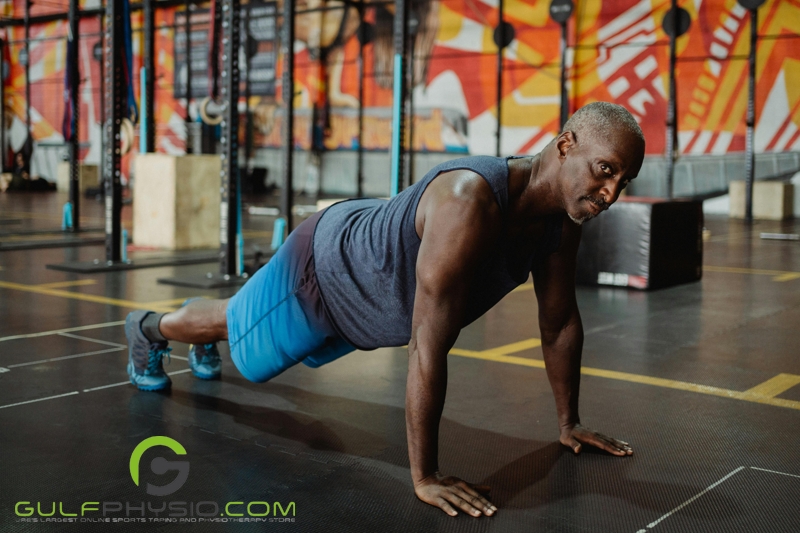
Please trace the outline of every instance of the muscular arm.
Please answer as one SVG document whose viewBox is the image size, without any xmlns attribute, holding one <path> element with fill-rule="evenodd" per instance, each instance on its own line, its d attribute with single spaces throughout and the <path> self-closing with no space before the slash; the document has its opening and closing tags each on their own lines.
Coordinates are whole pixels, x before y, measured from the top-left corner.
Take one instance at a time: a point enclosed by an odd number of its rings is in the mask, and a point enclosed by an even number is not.
<svg viewBox="0 0 800 533">
<path fill-rule="evenodd" d="M 581 358 L 584 337 L 582 324 L 575 293 L 576 256 L 581 235 L 580 227 L 564 217 L 560 248 L 533 271 L 535 290 L 539 305 L 539 321 L 546 371 L 555 397 L 561 442 L 578 454 L 582 443 L 587 443 L 601 448 L 615 455 L 630 455 L 632 451 L 627 443 L 608 437 L 581 426 L 578 408 L 579 399 Z"/>
<path fill-rule="evenodd" d="M 461 480 L 440 475 L 438 465 L 438 432 L 447 386 L 447 354 L 457 338 L 464 320 L 468 291 L 475 274 L 475 267 L 489 250 L 493 236 L 499 228 L 499 212 L 491 192 L 483 179 L 465 179 L 455 193 L 448 185 L 448 178 L 442 175 L 430 187 L 439 186 L 425 193 L 422 217 L 422 240 L 416 266 L 417 285 L 412 322 L 412 335 L 409 344 L 409 366 L 406 400 L 406 418 L 410 465 L 416 493 L 419 498 L 454 516 L 458 508 L 474 516 L 493 513 L 491 504 L 479 494 L 479 489 Z"/>
<path fill-rule="evenodd" d="M 578 402 L 580 382 L 580 368 L 583 340 L 583 329 L 575 295 L 575 275 L 577 250 L 581 235 L 580 228 L 565 218 L 562 233 L 560 248 L 534 269 L 534 286 L 539 305 L 539 323 L 546 370 L 555 398 L 559 425 L 562 429 L 580 422 L 578 411 Z"/>
</svg>

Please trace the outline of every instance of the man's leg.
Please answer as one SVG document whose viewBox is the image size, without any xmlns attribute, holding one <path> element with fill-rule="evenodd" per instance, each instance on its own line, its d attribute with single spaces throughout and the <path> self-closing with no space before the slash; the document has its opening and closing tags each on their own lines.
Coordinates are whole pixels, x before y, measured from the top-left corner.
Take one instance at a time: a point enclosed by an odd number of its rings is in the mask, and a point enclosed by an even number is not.
<svg viewBox="0 0 800 533">
<path fill-rule="evenodd" d="M 193 344 L 207 344 L 228 339 L 228 333 L 226 311 L 229 300 L 212 300 L 196 299 L 174 312 L 164 314 L 159 321 L 158 329 L 164 339 Z"/>
<path fill-rule="evenodd" d="M 165 314 L 146 311 L 136 311 L 128 315 L 125 329 L 128 340 L 129 352 L 128 372 L 131 382 L 141 390 L 153 391 L 168 388 L 172 381 L 163 369 L 162 358 L 172 350 L 168 346 L 169 339 L 193 344 L 189 354 L 189 361 L 193 374 L 202 379 L 215 379 L 220 376 L 221 364 L 218 351 L 215 342 L 228 339 L 226 311 L 229 300 L 207 300 L 197 299 L 188 302 L 177 311 Z"/>
</svg>

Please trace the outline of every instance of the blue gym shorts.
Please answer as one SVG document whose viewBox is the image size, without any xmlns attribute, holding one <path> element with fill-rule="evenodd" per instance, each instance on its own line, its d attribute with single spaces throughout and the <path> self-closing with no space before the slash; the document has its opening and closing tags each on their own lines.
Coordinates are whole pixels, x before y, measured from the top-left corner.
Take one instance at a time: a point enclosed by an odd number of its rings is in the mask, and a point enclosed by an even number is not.
<svg viewBox="0 0 800 533">
<path fill-rule="evenodd" d="M 313 237 L 317 222 L 323 212 L 319 212 L 303 222 L 293 231 L 271 260 L 256 273 L 229 302 L 226 311 L 231 357 L 237 368 L 245 378 L 253 382 L 265 382 L 300 362 L 314 369 L 356 350 L 338 334 L 327 316 L 320 294 L 314 269 L 313 252 Z"/>
</svg>

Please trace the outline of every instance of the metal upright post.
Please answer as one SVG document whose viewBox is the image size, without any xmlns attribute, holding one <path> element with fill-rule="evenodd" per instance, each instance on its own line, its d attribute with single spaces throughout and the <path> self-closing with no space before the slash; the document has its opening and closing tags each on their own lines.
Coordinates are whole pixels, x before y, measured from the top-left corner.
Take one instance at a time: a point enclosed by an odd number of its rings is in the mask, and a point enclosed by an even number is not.
<svg viewBox="0 0 800 533">
<path fill-rule="evenodd" d="M 406 97 L 405 68 L 407 48 L 406 41 L 408 30 L 408 0 L 395 0 L 394 31 L 393 93 L 392 140 L 391 165 L 391 196 L 396 196 L 400 191 L 404 173 L 404 139 L 405 121 L 404 112 Z"/>
<path fill-rule="evenodd" d="M 191 0 L 185 0 L 185 18 L 184 23 L 185 45 L 186 81 L 185 89 L 186 103 L 186 115 L 185 119 L 186 125 L 186 154 L 193 153 L 191 130 L 189 124 L 192 122 L 190 110 L 190 105 L 192 97 L 192 77 L 191 42 L 191 32 L 192 28 L 191 21 Z"/>
<path fill-rule="evenodd" d="M 69 147 L 70 178 L 69 189 L 69 200 L 72 211 L 72 224 L 68 229 L 73 232 L 80 232 L 80 223 L 79 142 L 80 118 L 80 95 L 79 40 L 79 5 L 78 0 L 70 0 L 68 16 L 69 31 L 67 41 L 68 71 L 69 88 L 71 95 L 69 104 L 71 113 L 70 137 L 68 141 Z"/>
<path fill-rule="evenodd" d="M 672 5 L 671 10 L 673 14 L 671 21 L 667 21 L 671 26 L 671 31 L 668 32 L 669 38 L 669 94 L 667 114 L 666 156 L 667 168 L 667 195 L 670 199 L 674 197 L 674 176 L 675 154 L 676 126 L 676 118 L 677 114 L 676 103 L 676 83 L 675 79 L 676 61 L 676 41 L 678 34 L 678 24 L 679 18 L 677 14 L 677 0 L 671 0 Z"/>
<path fill-rule="evenodd" d="M 364 22 L 364 1 L 360 0 L 357 6 L 360 21 L 359 32 L 358 79 L 358 99 L 359 103 L 358 110 L 357 158 L 356 187 L 356 197 L 363 197 L 363 160 L 364 156 L 363 139 L 364 109 L 364 48 L 367 37 Z"/>
<path fill-rule="evenodd" d="M 31 136 L 31 122 L 30 103 L 31 99 L 30 80 L 30 0 L 25 0 L 24 24 L 25 58 L 24 68 L 25 76 L 25 105 L 26 129 L 27 135 Z"/>
<path fill-rule="evenodd" d="M 563 131 L 565 125 L 569 117 L 569 104 L 566 79 L 567 67 L 568 33 L 567 23 L 572 13 L 574 6 L 571 0 L 552 0 L 549 9 L 551 18 L 561 26 L 560 47 L 560 126 L 559 130 Z"/>
<path fill-rule="evenodd" d="M 749 65 L 748 86 L 748 100 L 746 120 L 746 155 L 745 159 L 746 169 L 745 210 L 745 219 L 749 224 L 753 219 L 753 192 L 755 173 L 754 131 L 756 116 L 755 100 L 756 94 L 756 62 L 757 40 L 758 20 L 757 7 L 750 10 L 750 48 L 748 60 Z"/>
<path fill-rule="evenodd" d="M 144 105 L 142 111 L 142 125 L 145 135 L 144 144 L 145 152 L 151 153 L 155 151 L 155 131 L 154 98 L 155 73 L 154 42 L 155 10 L 153 4 L 154 0 L 144 0 L 144 64 L 145 78 L 143 100 L 144 98 Z"/>
<path fill-rule="evenodd" d="M 251 51 L 252 41 L 250 32 L 251 11 L 249 7 L 245 10 L 244 21 L 244 33 L 242 36 L 245 52 L 245 71 L 244 90 L 245 112 L 245 165 L 247 169 L 248 177 L 251 177 L 252 165 L 253 139 L 253 129 L 252 116 L 250 108 L 251 88 L 251 75 L 252 60 Z M 251 180 L 250 191 L 252 192 L 253 185 Z"/>
<path fill-rule="evenodd" d="M 561 29 L 560 50 L 561 48 L 560 69 L 560 131 L 562 131 L 569 117 L 569 103 L 567 89 L 567 81 L 566 77 L 567 69 L 567 64 L 568 34 L 567 21 L 560 23 Z"/>
<path fill-rule="evenodd" d="M 222 38 L 223 52 L 222 89 L 221 93 L 224 117 L 221 123 L 222 131 L 221 141 L 222 149 L 220 229 L 220 267 L 222 276 L 226 279 L 238 276 L 237 259 L 237 242 L 239 207 L 238 194 L 239 150 L 239 117 L 238 106 L 240 86 L 239 67 L 240 29 L 240 0 L 222 0 Z"/>
<path fill-rule="evenodd" d="M 504 0 L 499 0 L 498 4 L 498 15 L 499 41 L 497 55 L 496 81 L 496 156 L 500 157 L 501 153 L 501 132 L 502 122 L 501 118 L 502 110 L 502 98 L 503 56 L 505 33 L 504 8 Z"/>
<path fill-rule="evenodd" d="M 408 170 L 405 175 L 404 180 L 404 186 L 408 187 L 412 185 L 414 180 L 414 157 L 415 153 L 414 142 L 414 68 L 415 42 L 420 22 L 416 12 L 412 12 L 409 18 L 408 31 L 408 120 Z"/>
<path fill-rule="evenodd" d="M 103 173 L 105 168 L 105 163 L 106 147 L 110 141 L 106 137 L 107 132 L 106 121 L 106 104 L 105 100 L 106 94 L 105 86 L 106 80 L 105 58 L 106 40 L 106 14 L 99 15 L 100 34 L 101 54 L 99 60 L 100 81 L 99 86 L 101 98 L 100 113 L 100 119 L 101 131 L 100 140 L 101 146 L 100 165 L 101 173 Z"/>
<path fill-rule="evenodd" d="M 677 131 L 678 126 L 676 68 L 677 61 L 676 54 L 676 39 L 687 32 L 691 24 L 691 18 L 689 12 L 678 6 L 677 0 L 672 0 L 670 9 L 665 15 L 662 21 L 662 28 L 669 38 L 669 92 L 667 104 L 666 135 L 666 151 L 665 155 L 667 167 L 666 178 L 667 197 L 674 198 L 674 171 L 677 154 L 679 153 Z"/>
<path fill-rule="evenodd" d="M 284 58 L 284 64 L 282 80 L 282 91 L 284 103 L 283 132 L 283 186 L 281 198 L 281 214 L 286 220 L 287 232 L 291 232 L 293 228 L 293 163 L 294 143 L 293 139 L 294 121 L 294 48 L 295 32 L 294 27 L 295 17 L 294 2 L 284 1 L 283 8 L 283 30 L 281 45 Z"/>
<path fill-rule="evenodd" d="M 0 172 L 5 172 L 7 163 L 6 136 L 5 113 L 5 80 L 0 71 Z M 6 45 L 4 40 L 0 39 L 0 58 L 4 57 L 4 49 Z"/>
<path fill-rule="evenodd" d="M 127 93 L 123 84 L 125 76 L 124 70 L 123 13 L 123 0 L 107 0 L 106 7 L 105 72 L 107 77 L 105 87 L 104 103 L 106 107 L 106 150 L 103 173 L 105 193 L 105 206 L 106 260 L 110 265 L 121 261 L 121 209 L 122 205 L 120 127 L 124 114 L 124 103 Z"/>
</svg>

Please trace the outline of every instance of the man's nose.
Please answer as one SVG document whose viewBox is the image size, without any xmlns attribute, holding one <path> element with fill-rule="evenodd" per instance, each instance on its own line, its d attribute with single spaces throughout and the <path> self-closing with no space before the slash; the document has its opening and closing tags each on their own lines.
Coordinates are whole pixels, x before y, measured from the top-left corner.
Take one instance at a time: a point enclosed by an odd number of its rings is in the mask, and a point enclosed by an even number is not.
<svg viewBox="0 0 800 533">
<path fill-rule="evenodd" d="M 604 186 L 600 191 L 603 199 L 607 204 L 611 204 L 615 202 L 618 198 L 622 190 L 623 178 L 616 178 L 614 179 L 610 179 L 605 182 Z"/>
</svg>

